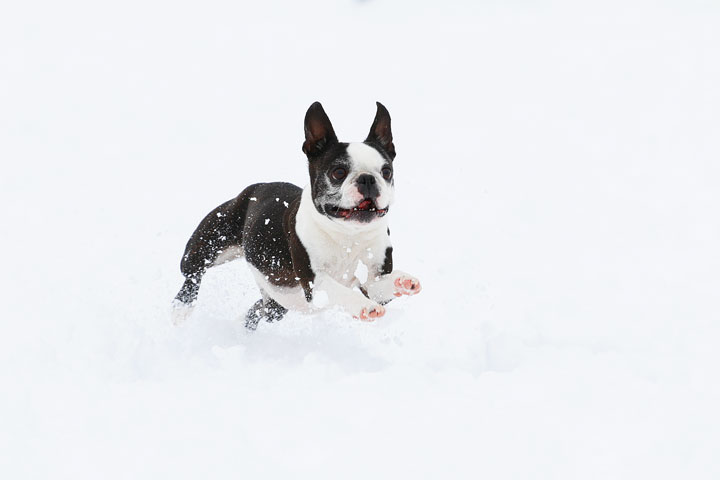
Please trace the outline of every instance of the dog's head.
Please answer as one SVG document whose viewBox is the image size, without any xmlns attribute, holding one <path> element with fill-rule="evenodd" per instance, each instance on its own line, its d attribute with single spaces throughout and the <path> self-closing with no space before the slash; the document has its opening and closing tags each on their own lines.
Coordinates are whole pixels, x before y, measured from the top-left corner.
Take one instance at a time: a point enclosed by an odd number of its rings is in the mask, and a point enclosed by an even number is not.
<svg viewBox="0 0 720 480">
<path fill-rule="evenodd" d="M 312 197 L 315 207 L 319 213 L 337 222 L 343 223 L 368 224 L 386 215 L 394 196 L 394 183 L 393 160 L 395 156 L 395 148 L 392 139 L 390 115 L 385 107 L 377 101 L 377 112 L 366 141 L 359 143 L 343 143 L 338 141 L 331 123 L 321 104 L 315 101 L 309 108 L 305 117 L 305 141 L 302 148 L 308 158 Z"/>
</svg>

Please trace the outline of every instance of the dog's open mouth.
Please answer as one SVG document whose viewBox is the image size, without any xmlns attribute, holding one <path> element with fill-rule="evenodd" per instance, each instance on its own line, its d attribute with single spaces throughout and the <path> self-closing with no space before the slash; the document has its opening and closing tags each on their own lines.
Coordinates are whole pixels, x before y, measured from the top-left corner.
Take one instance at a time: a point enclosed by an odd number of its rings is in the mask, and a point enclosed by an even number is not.
<svg viewBox="0 0 720 480">
<path fill-rule="evenodd" d="M 362 221 L 369 221 L 376 217 L 382 217 L 388 212 L 388 208 L 378 209 L 373 199 L 365 199 L 356 206 L 350 209 L 345 209 L 335 206 L 327 206 L 326 211 L 332 216 L 338 218 L 350 219 Z"/>
</svg>

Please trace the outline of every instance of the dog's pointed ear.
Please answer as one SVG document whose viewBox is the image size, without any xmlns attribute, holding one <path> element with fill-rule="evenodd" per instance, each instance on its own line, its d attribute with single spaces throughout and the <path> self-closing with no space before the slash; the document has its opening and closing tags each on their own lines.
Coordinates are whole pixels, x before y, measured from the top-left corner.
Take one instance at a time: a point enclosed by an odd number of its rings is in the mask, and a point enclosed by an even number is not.
<svg viewBox="0 0 720 480">
<path fill-rule="evenodd" d="M 321 152 L 329 145 L 338 141 L 331 123 L 320 102 L 314 102 L 307 111 L 304 122 L 305 140 L 302 149 L 305 154 L 309 157 L 315 156 Z"/>
<path fill-rule="evenodd" d="M 392 159 L 394 159 L 396 155 L 391 129 L 391 119 L 388 111 L 380 102 L 376 102 L 377 110 L 375 118 L 367 138 L 365 142 L 378 144 L 387 152 Z"/>
</svg>

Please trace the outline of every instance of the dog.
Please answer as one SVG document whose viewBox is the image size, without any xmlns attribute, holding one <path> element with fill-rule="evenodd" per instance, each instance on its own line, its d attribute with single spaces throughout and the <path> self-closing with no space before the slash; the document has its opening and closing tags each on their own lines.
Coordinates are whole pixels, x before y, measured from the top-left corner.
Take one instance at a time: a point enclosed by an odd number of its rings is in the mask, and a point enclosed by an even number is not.
<svg viewBox="0 0 720 480">
<path fill-rule="evenodd" d="M 289 183 L 260 183 L 249 186 L 236 197 L 213 210 L 202 220 L 188 241 L 181 263 L 181 271 L 186 279 L 173 303 L 174 323 L 180 323 L 189 315 L 196 301 L 203 276 L 209 268 L 243 257 L 248 262 L 262 296 L 245 315 L 245 326 L 254 330 L 262 319 L 268 322 L 280 320 L 289 309 L 310 312 L 326 307 L 338 306 L 357 319 L 372 321 L 384 315 L 386 304 L 396 297 L 418 294 L 421 290 L 420 280 L 393 267 L 388 216 L 394 197 L 394 161 L 396 153 L 391 130 L 391 118 L 386 108 L 378 101 L 376 115 L 365 142 L 339 143 L 329 119 L 321 104 L 315 101 L 307 110 L 304 122 L 305 139 L 302 148 L 308 160 L 310 184 L 303 189 Z"/>
</svg>

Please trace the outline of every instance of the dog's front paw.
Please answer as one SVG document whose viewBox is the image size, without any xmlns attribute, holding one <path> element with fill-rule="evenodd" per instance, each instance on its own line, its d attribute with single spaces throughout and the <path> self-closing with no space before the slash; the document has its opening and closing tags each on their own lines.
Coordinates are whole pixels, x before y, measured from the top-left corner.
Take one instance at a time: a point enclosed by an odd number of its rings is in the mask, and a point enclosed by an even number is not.
<svg viewBox="0 0 720 480">
<path fill-rule="evenodd" d="M 416 294 L 420 292 L 422 288 L 419 280 L 416 278 L 406 274 L 404 274 L 397 277 L 394 281 L 394 296 L 399 297 L 403 295 L 407 295 L 411 296 Z"/>
<path fill-rule="evenodd" d="M 381 305 L 375 302 L 371 301 L 367 301 L 360 307 L 353 312 L 353 318 L 358 319 L 365 321 L 371 322 L 380 317 L 384 316 L 385 312 L 385 308 Z"/>
</svg>

